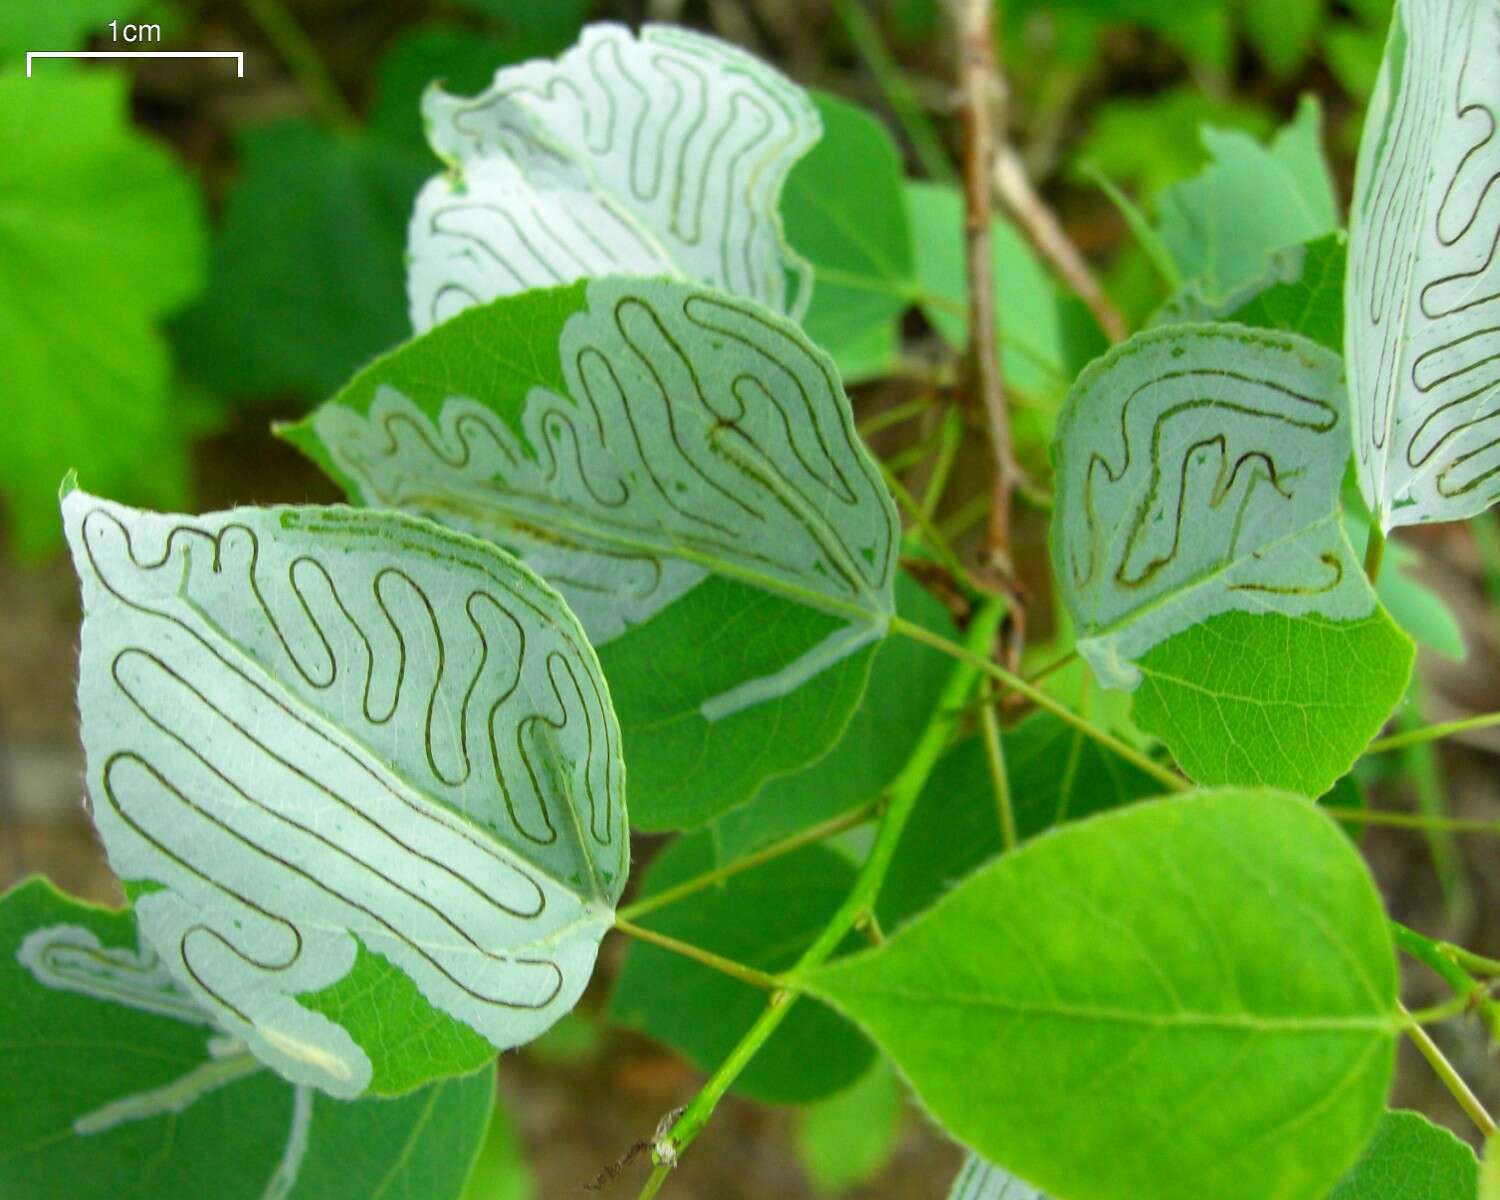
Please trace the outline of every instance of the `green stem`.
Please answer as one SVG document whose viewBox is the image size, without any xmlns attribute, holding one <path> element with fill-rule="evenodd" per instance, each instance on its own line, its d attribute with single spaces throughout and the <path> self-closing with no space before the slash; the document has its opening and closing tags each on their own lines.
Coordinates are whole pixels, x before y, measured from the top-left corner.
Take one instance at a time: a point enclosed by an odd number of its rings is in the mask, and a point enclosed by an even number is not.
<svg viewBox="0 0 1500 1200">
<path fill-rule="evenodd" d="M 920 506 L 923 515 L 930 524 L 940 504 L 950 478 L 963 433 L 963 417 L 957 409 L 953 408 L 946 413 L 941 430 L 937 457 L 932 468 Z"/>
<path fill-rule="evenodd" d="M 1449 916 L 1460 922 L 1473 904 L 1457 843 L 1450 832 L 1435 828 L 1427 831 L 1426 839 Z M 1418 811 L 1427 816 L 1442 819 L 1447 817 L 1447 803 L 1441 766 L 1432 743 L 1420 742 L 1401 749 L 1400 754 L 1415 791 Z M 1423 690 L 1420 678 L 1413 678 L 1410 691 L 1410 703 L 1398 718 L 1398 725 L 1416 728 L 1422 725 Z"/>
<path fill-rule="evenodd" d="M 951 542 L 964 534 L 987 517 L 991 503 L 991 498 L 987 492 L 981 491 L 972 496 L 939 525 L 939 532 Z"/>
<path fill-rule="evenodd" d="M 653 944 L 690 959 L 754 987 L 775 993 L 786 986 L 784 980 L 702 948 L 636 924 L 617 914 L 613 925 L 617 930 L 639 940 Z"/>
<path fill-rule="evenodd" d="M 1413 1020 L 1406 1025 L 1405 1032 L 1461 1107 L 1486 1139 L 1495 1132 L 1495 1123 L 1473 1092 L 1423 1028 Z M 1402 1006 L 1398 1006 L 1403 1016 L 1410 1018 L 1411 1014 Z"/>
<path fill-rule="evenodd" d="M 1392 920 L 1391 925 L 1397 946 L 1405 953 L 1433 970 L 1464 1003 L 1463 1008 L 1478 1012 L 1493 1040 L 1500 1042 L 1500 1007 L 1490 994 L 1488 987 L 1471 976 L 1457 958 L 1449 944 L 1432 940 Z"/>
<path fill-rule="evenodd" d="M 1480 955 L 1452 943 L 1444 942 L 1440 944 L 1445 952 L 1467 970 L 1475 974 L 1489 978 L 1500 977 L 1500 960 Z"/>
<path fill-rule="evenodd" d="M 315 45 L 297 23 L 281 0 L 243 0 L 243 5 L 296 80 L 320 119 L 339 132 L 352 134 L 358 127 L 358 117 L 337 88 Z"/>
<path fill-rule="evenodd" d="M 1493 712 L 1461 719 L 1423 726 L 1373 741 L 1366 749 L 1365 754 L 1384 753 L 1444 738 L 1456 734 L 1500 725 L 1500 712 Z"/>
<path fill-rule="evenodd" d="M 1364 571 L 1372 586 L 1376 583 L 1382 565 L 1386 543 L 1386 538 L 1378 522 L 1372 519 L 1364 561 Z"/>
<path fill-rule="evenodd" d="M 881 802 L 874 801 L 785 838 L 725 865 L 643 898 L 618 910 L 617 919 L 634 921 L 736 875 L 806 846 L 826 839 L 870 820 L 878 811 Z"/>
<path fill-rule="evenodd" d="M 869 438 L 885 429 L 922 415 L 930 408 L 935 399 L 930 395 L 922 395 L 911 400 L 881 411 L 858 423 L 857 428 L 862 438 Z"/>
<path fill-rule="evenodd" d="M 1019 843 L 998 720 L 993 703 L 984 703 L 980 710 L 980 721 L 987 761 L 997 808 L 1003 848 L 1008 852 Z"/>
<path fill-rule="evenodd" d="M 1325 810 L 1338 821 L 1348 824 L 1366 824 L 1418 830 L 1500 835 L 1500 821 L 1440 817 L 1409 813 L 1330 806 Z"/>
<path fill-rule="evenodd" d="M 909 515 L 921 536 L 921 541 L 933 554 L 958 584 L 972 595 L 986 594 L 961 561 L 931 519 L 925 515 L 920 504 L 885 462 L 876 460 L 882 476 L 902 509 Z"/>
<path fill-rule="evenodd" d="M 981 658 L 961 646 L 897 615 L 891 622 L 891 631 L 925 643 L 961 661 L 970 663 L 1006 687 L 1045 709 L 1174 791 L 1187 790 L 1192 786 L 1183 778 L 1074 712 L 1068 707 L 1026 681 L 989 660 Z"/>
<path fill-rule="evenodd" d="M 957 170 L 914 90 L 885 46 L 874 20 L 865 10 L 859 0 L 833 0 L 833 7 L 858 52 L 868 68 L 906 134 L 925 172 L 934 180 L 951 183 L 958 182 Z"/>
<path fill-rule="evenodd" d="M 788 974 L 794 987 L 796 976 L 825 962 L 863 915 L 871 912 L 910 814 L 940 754 L 947 745 L 960 711 L 979 673 L 974 666 L 990 650 L 1006 608 L 1000 598 L 991 598 L 977 609 L 965 637 L 964 658 L 952 669 L 938 702 L 908 760 L 888 790 L 887 803 L 870 852 L 846 898 Z M 655 1196 L 667 1171 L 704 1128 L 726 1091 L 783 1021 L 798 999 L 794 991 L 773 991 L 769 1005 L 707 1081 L 670 1130 L 653 1148 L 658 1165 L 640 1196 Z"/>
</svg>

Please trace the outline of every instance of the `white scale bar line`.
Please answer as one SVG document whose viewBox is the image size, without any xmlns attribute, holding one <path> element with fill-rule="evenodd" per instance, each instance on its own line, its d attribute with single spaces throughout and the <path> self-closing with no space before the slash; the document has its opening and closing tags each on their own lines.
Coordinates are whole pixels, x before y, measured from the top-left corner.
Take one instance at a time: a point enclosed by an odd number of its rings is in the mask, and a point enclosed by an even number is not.
<svg viewBox="0 0 1500 1200">
<path fill-rule="evenodd" d="M 237 60 L 237 78 L 244 78 L 244 53 L 240 51 L 228 52 L 200 51 L 141 51 L 135 52 L 113 51 L 95 51 L 91 52 L 26 52 L 26 77 L 32 77 L 32 59 L 55 59 L 78 58 L 90 59 L 107 58 L 231 58 Z"/>
</svg>

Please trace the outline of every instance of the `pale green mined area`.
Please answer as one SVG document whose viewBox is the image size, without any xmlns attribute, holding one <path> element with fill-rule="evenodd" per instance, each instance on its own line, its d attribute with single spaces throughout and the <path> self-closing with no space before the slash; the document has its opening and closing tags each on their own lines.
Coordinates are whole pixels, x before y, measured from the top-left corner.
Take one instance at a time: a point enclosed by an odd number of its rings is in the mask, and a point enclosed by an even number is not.
<svg viewBox="0 0 1500 1200">
<path fill-rule="evenodd" d="M 1224 790 L 1147 801 L 1059 828 L 982 867 L 882 945 L 811 971 L 803 985 L 858 1023 L 890 1057 L 932 1117 L 953 1137 L 1048 1193 L 1083 1200 L 1319 1200 L 1360 1151 L 1379 1118 L 1392 1075 L 1398 1027 L 1396 958 L 1379 894 L 1358 852 L 1328 816 L 1299 798 L 1269 791 Z"/>
</svg>

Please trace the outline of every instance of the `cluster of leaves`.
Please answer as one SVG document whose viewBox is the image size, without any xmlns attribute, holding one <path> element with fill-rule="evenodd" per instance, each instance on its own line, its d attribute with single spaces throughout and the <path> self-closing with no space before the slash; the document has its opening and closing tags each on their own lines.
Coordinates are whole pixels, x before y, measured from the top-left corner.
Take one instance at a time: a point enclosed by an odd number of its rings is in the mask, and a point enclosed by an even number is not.
<svg viewBox="0 0 1500 1200">
<path fill-rule="evenodd" d="M 1404 0 L 1373 97 L 1346 243 L 1309 106 L 1266 147 L 1244 134 L 1210 135 L 1208 167 L 1133 221 L 1177 291 L 1148 328 L 1114 348 L 1003 225 L 994 238 L 1005 361 L 1012 390 L 1054 416 L 1053 578 L 1088 676 L 1130 699 L 1099 721 L 989 661 L 1003 604 L 957 574 L 950 610 L 905 570 L 952 554 L 923 520 L 905 536 L 881 470 L 860 441 L 843 383 L 895 370 L 909 309 L 955 346 L 965 340 L 959 197 L 941 183 L 904 181 L 890 138 L 872 118 L 713 39 L 667 27 L 589 26 L 561 57 L 504 68 L 478 97 L 424 93 L 426 135 L 447 168 L 416 190 L 405 274 L 413 336 L 282 433 L 343 487 L 352 504 L 161 516 L 64 487 L 63 526 L 85 594 L 79 697 L 94 819 L 131 910 L 105 913 L 32 881 L 0 904 L 0 972 L 19 1015 L 3 1093 L 27 1107 L 0 1135 L 0 1182 L 19 1195 L 59 1194 L 82 1176 L 105 1194 L 202 1190 L 207 1157 L 158 1151 L 179 1129 L 233 1126 L 247 1195 L 460 1194 L 489 1119 L 494 1051 L 534 1041 L 575 1006 L 611 927 L 636 935 L 608 1015 L 654 1034 L 752 1098 L 816 1106 L 802 1128 L 809 1161 L 833 1185 L 849 1164 L 822 1159 L 833 1129 L 892 1127 L 902 1083 L 940 1126 L 974 1152 L 952 1194 L 1245 1200 L 1476 1194 L 1474 1154 L 1415 1115 L 1385 1112 L 1402 1012 L 1392 931 L 1365 862 L 1323 806 L 1405 694 L 1415 653 L 1350 544 L 1342 490 L 1351 453 L 1374 550 L 1397 525 L 1471 517 L 1495 498 L 1495 392 L 1485 326 L 1447 293 L 1493 276 L 1481 210 L 1494 154 L 1451 115 L 1484 97 L 1445 47 L 1492 41 L 1496 16 L 1476 3 Z M 264 170 L 402 184 L 362 149 L 286 126 L 251 154 Z M 235 303 L 265 285 L 232 207 L 216 269 Z M 218 363 L 280 387 L 328 364 L 291 347 Z M 623 908 L 632 829 L 677 831 Z M 1000 684 L 1041 708 L 1002 733 L 969 717 Z M 712 1087 L 652 1147 L 668 1167 L 712 1112 Z M 98 1053 L 55 1063 L 57 1021 L 92 1031 Z"/>
</svg>

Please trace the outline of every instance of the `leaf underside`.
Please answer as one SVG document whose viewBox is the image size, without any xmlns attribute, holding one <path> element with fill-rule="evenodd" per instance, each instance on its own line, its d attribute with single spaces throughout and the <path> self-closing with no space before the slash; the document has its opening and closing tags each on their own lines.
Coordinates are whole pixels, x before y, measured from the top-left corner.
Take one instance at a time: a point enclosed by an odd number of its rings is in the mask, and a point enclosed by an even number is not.
<svg viewBox="0 0 1500 1200">
<path fill-rule="evenodd" d="M 140 926 L 182 988 L 286 1078 L 342 1096 L 395 1092 L 484 1063 L 493 1049 L 532 1039 L 571 1007 L 585 984 L 628 868 L 620 741 L 603 677 L 583 634 L 554 592 L 494 548 L 409 517 L 336 508 L 245 509 L 193 518 L 142 513 L 71 491 L 62 508 L 84 594 L 80 702 L 93 816 L 115 871 L 133 887 Z"/>
</svg>

